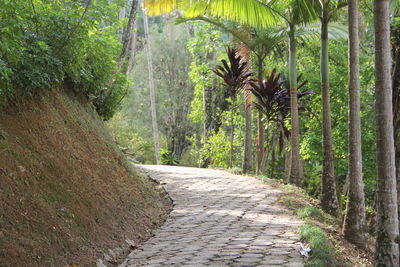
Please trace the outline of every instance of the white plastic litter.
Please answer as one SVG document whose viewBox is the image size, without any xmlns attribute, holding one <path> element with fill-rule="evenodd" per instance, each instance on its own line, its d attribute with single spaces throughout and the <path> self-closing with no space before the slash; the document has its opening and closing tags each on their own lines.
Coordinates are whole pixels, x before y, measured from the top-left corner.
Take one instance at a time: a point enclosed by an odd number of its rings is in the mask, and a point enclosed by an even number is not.
<svg viewBox="0 0 400 267">
<path fill-rule="evenodd" d="M 311 256 L 312 250 L 309 246 L 305 245 L 302 243 L 300 243 L 300 251 L 299 251 L 302 256 L 308 258 Z"/>
</svg>

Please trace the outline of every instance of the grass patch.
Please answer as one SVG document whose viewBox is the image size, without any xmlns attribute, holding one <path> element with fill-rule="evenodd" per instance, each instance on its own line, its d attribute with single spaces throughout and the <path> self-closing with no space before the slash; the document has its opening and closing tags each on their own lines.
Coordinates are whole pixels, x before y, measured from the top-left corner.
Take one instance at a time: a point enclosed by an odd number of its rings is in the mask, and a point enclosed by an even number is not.
<svg viewBox="0 0 400 267">
<path fill-rule="evenodd" d="M 320 228 L 311 224 L 306 223 L 300 226 L 299 229 L 300 233 L 300 237 L 306 241 L 310 245 L 312 249 L 312 254 L 310 258 L 306 263 L 306 267 L 315 267 L 334 266 L 334 254 L 331 248 L 328 243 L 327 234 Z"/>
<path fill-rule="evenodd" d="M 318 208 L 314 206 L 304 206 L 306 207 L 297 210 L 297 216 L 301 218 L 302 219 L 314 218 L 315 219 L 322 219 L 323 217 L 322 211 Z"/>
</svg>

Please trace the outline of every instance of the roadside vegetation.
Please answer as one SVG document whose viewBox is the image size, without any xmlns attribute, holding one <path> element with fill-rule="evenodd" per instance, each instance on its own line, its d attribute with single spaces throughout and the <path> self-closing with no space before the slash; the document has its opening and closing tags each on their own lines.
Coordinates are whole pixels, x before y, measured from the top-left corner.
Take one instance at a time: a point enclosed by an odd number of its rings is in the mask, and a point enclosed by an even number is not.
<svg viewBox="0 0 400 267">
<path fill-rule="evenodd" d="M 0 109 L 11 112 L 17 107 L 25 111 L 29 101 L 38 101 L 37 108 L 46 101 L 46 95 L 58 91 L 84 98 L 86 105 L 93 107 L 104 121 L 123 151 L 136 162 L 230 169 L 238 172 L 269 176 L 293 185 L 315 199 L 322 211 L 336 219 L 332 232 L 327 231 L 327 237 L 334 233 L 342 233 L 345 239 L 367 253 L 372 250 L 375 256 L 374 264 L 378 266 L 398 266 L 400 253 L 398 244 L 400 192 L 396 189 L 400 181 L 400 7 L 399 0 L 267 0 L 58 0 L 4 0 L 0 10 Z M 318 229 L 308 225 L 301 230 L 308 242 L 317 244 L 324 236 Z M 313 207 L 297 207 L 299 216 L 317 221 L 320 216 Z M 6 130 L 0 129 L 0 142 L 9 138 Z M 374 248 L 369 247 L 371 235 L 376 242 Z M 314 233 L 320 238 L 313 240 L 308 233 Z"/>
</svg>

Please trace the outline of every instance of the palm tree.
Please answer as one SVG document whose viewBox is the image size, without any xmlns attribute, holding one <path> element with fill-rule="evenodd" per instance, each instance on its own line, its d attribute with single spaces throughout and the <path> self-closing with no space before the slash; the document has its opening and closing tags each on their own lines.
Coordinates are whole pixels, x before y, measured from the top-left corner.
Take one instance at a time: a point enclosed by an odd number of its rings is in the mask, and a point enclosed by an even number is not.
<svg viewBox="0 0 400 267">
<path fill-rule="evenodd" d="M 328 30 L 329 23 L 338 10 L 346 4 L 345 1 L 323 0 L 321 2 L 320 20 L 321 24 L 321 55 L 320 59 L 321 77 L 322 100 L 323 138 L 323 165 L 322 184 L 321 205 L 324 211 L 336 216 L 340 215 L 340 204 L 337 192 L 334 165 L 334 156 L 332 142 L 331 115 L 330 105 L 329 78 L 329 62 L 328 51 L 329 47 Z"/>
<path fill-rule="evenodd" d="M 242 169 L 243 173 L 247 173 L 251 172 L 252 168 L 253 157 L 252 148 L 252 109 L 251 111 L 252 96 L 249 92 L 249 87 L 247 84 L 244 88 L 245 94 L 245 103 L 244 107 L 245 119 L 245 128 L 244 153 Z M 240 55 L 242 55 L 243 59 L 249 62 L 248 67 L 250 70 L 250 50 L 248 46 L 243 44 L 239 46 L 238 51 Z"/>
<path fill-rule="evenodd" d="M 296 42 L 297 44 L 296 35 L 296 27 L 310 23 L 314 21 L 318 18 L 317 8 L 320 2 L 316 1 L 295 0 L 286 0 L 278 3 L 281 5 L 276 7 L 280 12 L 279 13 L 286 23 L 287 27 L 286 29 L 289 41 L 289 78 L 290 88 L 291 110 L 291 164 L 289 182 L 296 185 L 301 186 L 302 182 L 301 175 L 300 150 L 300 139 L 299 122 L 297 96 L 297 73 Z"/>
<path fill-rule="evenodd" d="M 376 118 L 377 140 L 377 187 L 376 194 L 377 216 L 376 248 L 375 257 L 375 266 L 399 266 L 399 246 L 397 240 L 399 232 L 397 196 L 395 166 L 395 160 L 393 130 L 392 95 L 391 72 L 390 25 L 389 0 L 374 0 L 375 49 L 376 97 Z"/>
<path fill-rule="evenodd" d="M 152 127 L 153 132 L 154 144 L 156 164 L 161 164 L 160 156 L 159 137 L 158 132 L 158 128 L 156 111 L 156 107 L 154 87 L 153 68 L 153 64 L 151 46 L 149 35 L 148 17 L 145 11 L 143 14 L 146 45 L 146 50 L 148 66 L 149 78 L 150 100 L 151 105 Z"/>
<path fill-rule="evenodd" d="M 358 0 L 348 0 L 349 32 L 349 162 L 348 166 L 349 172 L 349 191 L 343 228 L 343 232 L 346 239 L 360 247 L 366 248 L 367 243 L 365 210 L 364 189 L 362 177 L 361 138 L 360 107 L 360 89 L 359 66 L 359 23 L 358 19 L 359 15 Z"/>
<path fill-rule="evenodd" d="M 400 222 L 400 38 L 400 23 L 395 21 L 400 17 L 400 2 L 397 0 L 391 0 L 390 3 L 391 11 L 391 15 L 393 19 L 391 26 L 392 49 L 393 59 L 392 84 L 393 97 L 392 101 L 393 107 L 393 123 L 394 131 L 395 153 L 396 176 L 397 186 L 397 201 L 399 209 L 399 215 L 398 217 Z"/>
</svg>

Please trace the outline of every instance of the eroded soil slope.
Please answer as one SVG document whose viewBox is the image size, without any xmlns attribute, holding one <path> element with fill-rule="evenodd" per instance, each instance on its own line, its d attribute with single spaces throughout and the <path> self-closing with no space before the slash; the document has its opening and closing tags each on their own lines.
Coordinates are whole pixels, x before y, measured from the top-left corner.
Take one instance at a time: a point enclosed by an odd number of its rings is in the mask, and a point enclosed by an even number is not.
<svg viewBox="0 0 400 267">
<path fill-rule="evenodd" d="M 136 241 L 142 240 L 151 235 L 151 230 L 163 222 L 168 212 L 170 203 L 165 194 L 156 188 L 154 183 L 129 166 L 103 129 L 103 125 L 86 101 L 58 90 L 44 93 L 22 103 L 14 104 L 1 110 L 0 117 L 0 266 L 65 266 L 71 264 L 82 266 L 92 266 L 93 262 L 105 250 L 119 245 L 127 238 Z"/>
</svg>

